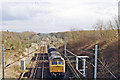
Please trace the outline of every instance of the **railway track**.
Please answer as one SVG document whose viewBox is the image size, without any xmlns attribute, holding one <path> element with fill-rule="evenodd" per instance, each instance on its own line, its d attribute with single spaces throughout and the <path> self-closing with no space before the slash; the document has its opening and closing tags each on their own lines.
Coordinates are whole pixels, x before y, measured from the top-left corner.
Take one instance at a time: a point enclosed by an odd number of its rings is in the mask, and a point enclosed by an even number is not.
<svg viewBox="0 0 120 80">
<path fill-rule="evenodd" d="M 73 79 L 82 80 L 84 78 L 80 75 L 82 75 L 80 71 L 76 70 L 74 66 L 72 64 L 69 58 L 69 57 L 66 56 L 66 64 L 69 68 L 71 72 L 72 72 L 74 76 Z M 76 54 L 69 52 L 71 51 L 65 50 L 68 52 L 72 55 L 76 56 L 78 55 L 74 55 Z M 65 58 L 65 56 L 61 51 L 62 56 Z M 70 79 L 71 79 L 71 78 L 70 77 Z"/>
<path fill-rule="evenodd" d="M 34 80 L 35 79 L 42 79 L 42 80 L 50 78 L 49 66 L 48 55 L 47 49 L 47 45 L 43 44 L 45 45 L 41 45 L 40 48 L 40 53 L 37 53 L 36 56 L 35 61 L 33 65 L 35 65 L 34 68 L 33 67 L 30 73 L 30 77 L 28 77 Z"/>
<path fill-rule="evenodd" d="M 41 45 L 39 51 L 40 49 L 40 53 L 36 53 L 35 58 L 35 60 L 33 64 L 32 65 L 31 69 L 30 69 L 28 78 L 31 79 L 35 80 L 34 79 L 40 80 L 38 79 L 42 80 L 49 79 L 51 78 L 49 68 L 48 54 L 47 45 L 43 44 L 45 45 Z M 69 68 L 73 74 L 74 76 L 74 78 L 81 80 L 80 73 L 81 72 L 79 72 L 75 69 L 70 61 L 70 60 L 67 56 L 66 58 L 66 64 Z M 64 54 L 60 53 L 64 56 L 65 58 Z M 75 53 L 74 56 L 76 56 Z M 65 78 L 67 78 L 66 76 Z"/>
</svg>

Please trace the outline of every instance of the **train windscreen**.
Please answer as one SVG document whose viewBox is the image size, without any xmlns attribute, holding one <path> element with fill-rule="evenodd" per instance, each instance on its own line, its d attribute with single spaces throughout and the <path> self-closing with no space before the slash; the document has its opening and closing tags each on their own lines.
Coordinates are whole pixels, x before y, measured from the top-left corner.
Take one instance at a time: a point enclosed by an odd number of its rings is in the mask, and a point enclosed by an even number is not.
<svg viewBox="0 0 120 80">
<path fill-rule="evenodd" d="M 63 61 L 59 61 L 58 64 L 60 65 L 64 65 L 64 62 Z"/>
<path fill-rule="evenodd" d="M 53 64 L 51 65 L 57 65 L 57 61 L 55 61 L 51 63 Z"/>
</svg>

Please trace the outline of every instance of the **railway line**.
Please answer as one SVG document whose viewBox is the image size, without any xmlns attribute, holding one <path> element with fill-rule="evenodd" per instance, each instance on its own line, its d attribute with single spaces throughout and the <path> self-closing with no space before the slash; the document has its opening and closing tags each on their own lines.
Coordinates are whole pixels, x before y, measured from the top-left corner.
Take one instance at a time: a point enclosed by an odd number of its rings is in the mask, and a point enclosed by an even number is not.
<svg viewBox="0 0 120 80">
<path fill-rule="evenodd" d="M 30 72 L 30 74 L 29 78 L 32 79 L 40 79 L 44 80 L 45 79 L 50 78 L 49 67 L 48 55 L 47 46 L 46 44 L 42 44 L 40 47 L 40 53 L 36 53 L 35 63 L 34 61 L 33 65 L 35 65 Z"/>
<path fill-rule="evenodd" d="M 49 67 L 48 54 L 47 45 L 43 44 L 40 46 L 40 53 L 36 53 L 35 61 L 32 65 L 32 66 L 35 65 L 30 72 L 30 74 L 29 78 L 35 80 L 33 79 L 38 79 L 39 80 L 39 79 L 43 80 L 46 79 L 50 79 L 51 78 L 50 73 Z M 67 59 L 66 62 L 67 60 L 66 66 L 67 64 L 70 70 L 71 70 L 75 77 L 75 78 L 80 79 L 81 79 L 78 71 L 76 71 L 70 62 L 70 61 L 67 57 Z M 61 54 L 64 56 L 62 53 Z M 66 78 L 65 76 L 64 78 Z"/>
<path fill-rule="evenodd" d="M 72 72 L 74 76 L 73 79 L 75 79 L 82 80 L 83 78 L 81 72 L 75 69 L 75 68 L 72 64 L 69 58 L 69 57 L 66 56 L 66 64 L 69 68 L 71 72 Z M 66 51 L 72 55 L 76 56 L 78 55 L 76 55 L 73 53 L 72 53 L 66 49 Z M 62 53 L 61 53 L 64 58 L 65 58 L 65 55 Z M 71 77 L 68 77 L 66 78 L 71 79 Z"/>
<path fill-rule="evenodd" d="M 35 58 L 33 64 L 32 63 L 29 73 L 28 71 L 29 76 L 28 74 L 28 79 L 32 79 L 33 80 L 35 79 L 40 80 L 38 79 L 42 80 L 54 78 L 53 77 L 52 75 L 51 77 L 50 68 L 51 65 L 49 65 L 48 53 L 49 51 L 47 48 L 47 44 L 46 46 L 45 42 L 41 42 L 43 43 L 41 44 L 39 49 L 39 53 L 35 53 L 35 57 L 33 58 Z M 72 66 L 72 65 L 68 57 L 66 57 L 66 64 L 73 74 L 74 74 L 74 78 L 82 80 L 81 79 L 80 73 Z M 60 53 L 64 56 L 65 58 L 64 54 Z M 63 78 L 67 78 L 69 77 L 65 77 Z"/>
</svg>

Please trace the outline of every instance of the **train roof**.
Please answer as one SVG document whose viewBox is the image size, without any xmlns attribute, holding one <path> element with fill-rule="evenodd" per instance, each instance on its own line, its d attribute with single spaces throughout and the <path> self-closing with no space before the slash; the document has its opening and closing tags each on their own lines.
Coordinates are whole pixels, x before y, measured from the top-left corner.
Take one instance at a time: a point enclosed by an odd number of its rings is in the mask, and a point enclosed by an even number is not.
<svg viewBox="0 0 120 80">
<path fill-rule="evenodd" d="M 53 51 L 58 51 L 54 48 L 50 48 L 49 50 L 48 48 L 48 53 L 51 53 Z"/>
<path fill-rule="evenodd" d="M 61 57 L 63 56 L 59 56 L 53 55 L 51 57 L 50 55 L 50 60 L 57 59 L 63 60 L 65 59 Z"/>
<path fill-rule="evenodd" d="M 51 51 L 50 54 L 53 55 L 60 55 L 61 57 L 61 54 L 57 51 Z"/>
</svg>

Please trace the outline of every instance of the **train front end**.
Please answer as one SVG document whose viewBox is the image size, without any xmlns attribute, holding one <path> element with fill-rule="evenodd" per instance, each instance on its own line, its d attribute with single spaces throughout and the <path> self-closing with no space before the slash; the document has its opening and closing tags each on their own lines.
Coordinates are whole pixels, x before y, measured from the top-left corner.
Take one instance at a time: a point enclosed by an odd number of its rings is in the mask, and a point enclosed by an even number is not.
<svg viewBox="0 0 120 80">
<path fill-rule="evenodd" d="M 50 61 L 49 65 L 50 63 L 50 72 L 52 76 L 52 77 L 59 78 L 63 78 L 64 77 L 65 69 L 65 61 L 63 60 L 54 60 Z"/>
</svg>

